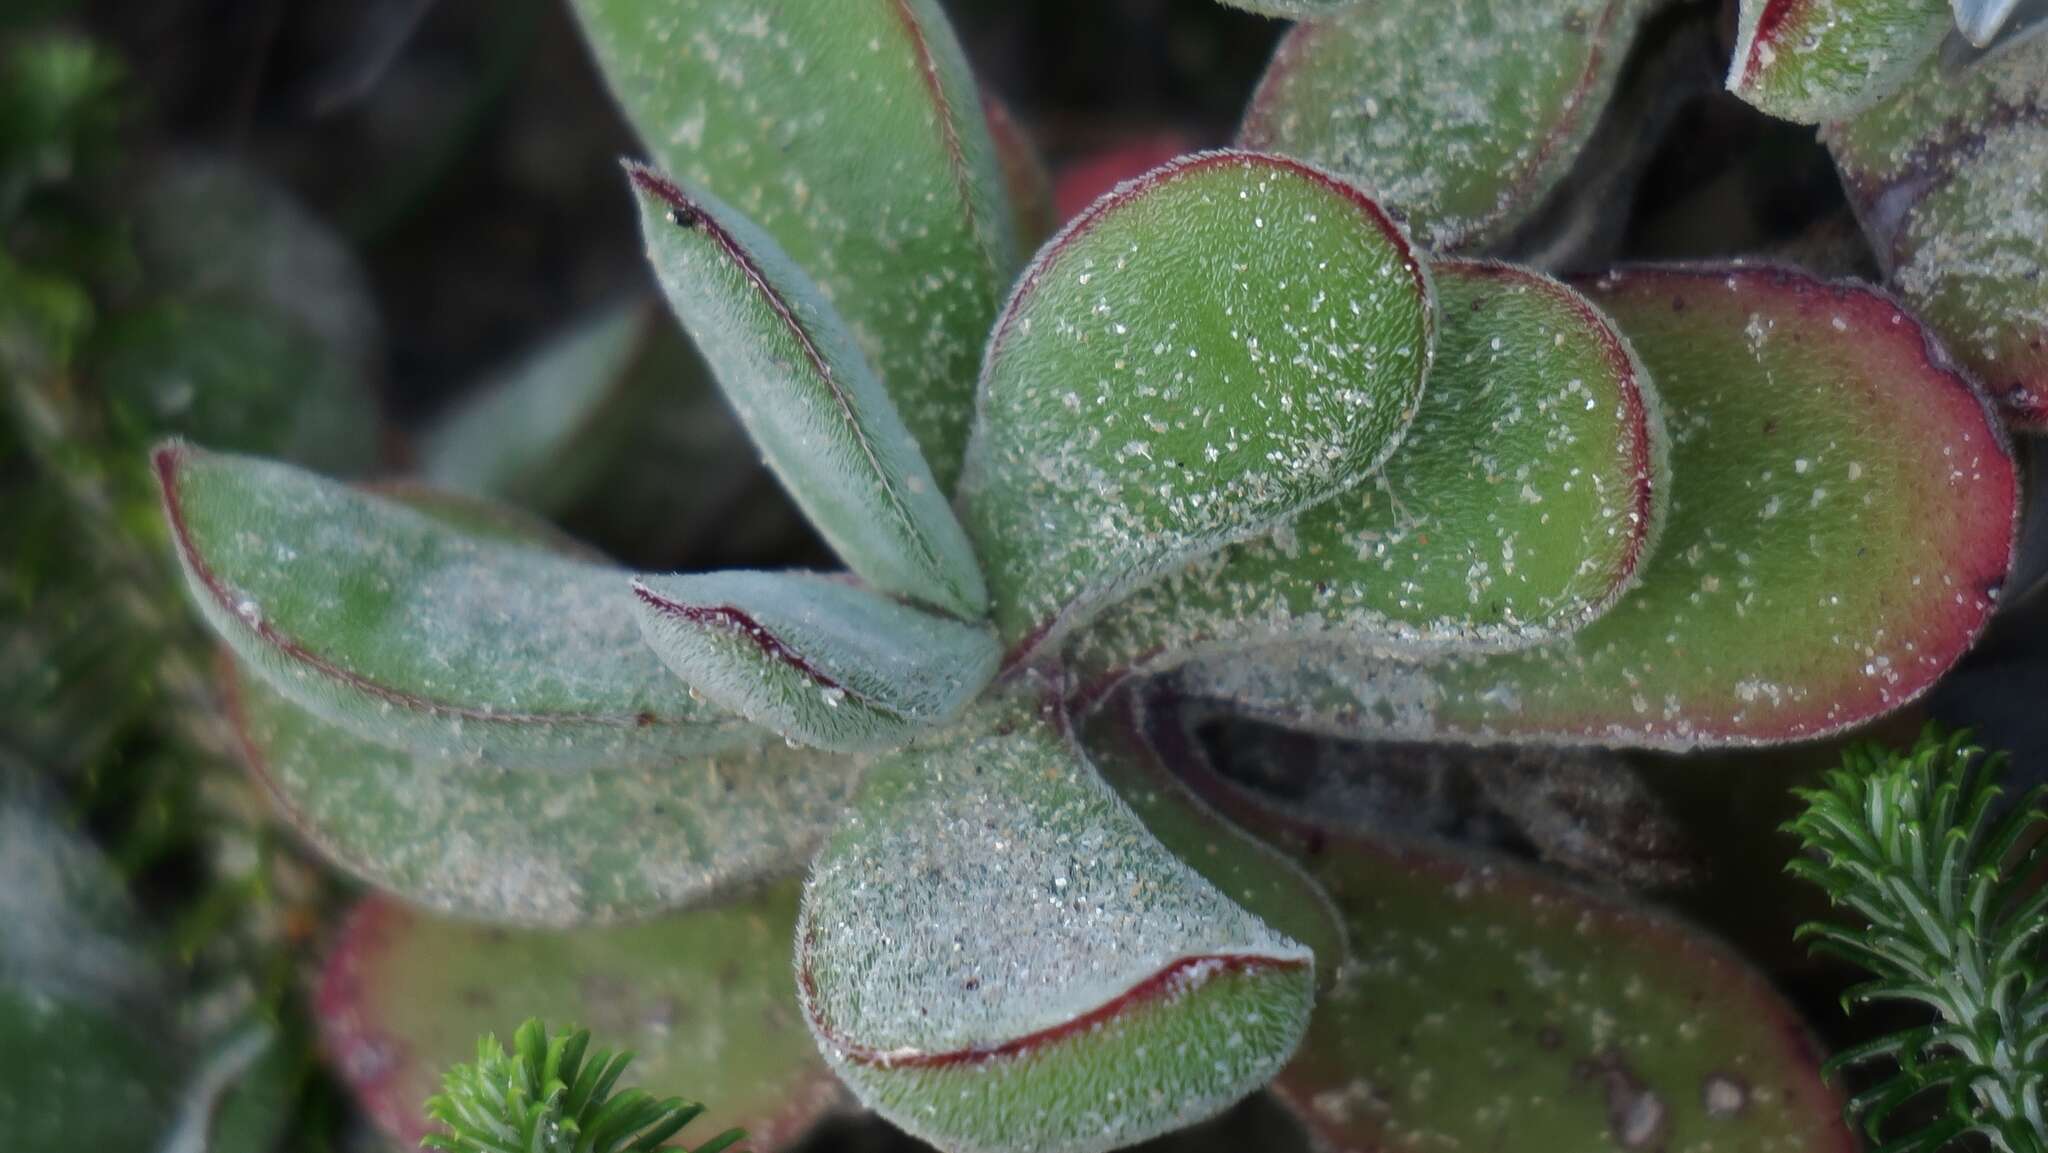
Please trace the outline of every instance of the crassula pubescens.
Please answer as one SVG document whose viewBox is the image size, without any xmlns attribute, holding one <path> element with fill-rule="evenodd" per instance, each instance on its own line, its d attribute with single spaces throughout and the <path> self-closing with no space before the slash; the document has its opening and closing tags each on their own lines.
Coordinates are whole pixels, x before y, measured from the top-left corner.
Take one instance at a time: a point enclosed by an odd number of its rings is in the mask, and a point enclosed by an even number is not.
<svg viewBox="0 0 2048 1153">
<path fill-rule="evenodd" d="M 1196 154 L 1134 179 L 1044 241 L 1027 143 L 980 94 L 937 7 L 909 0 L 822 4 L 583 0 L 582 28 L 648 153 L 627 171 L 656 275 L 695 352 L 679 351 L 660 313 L 630 304 L 557 347 L 587 392 L 516 377 L 423 441 L 428 478 L 549 511 L 588 500 L 636 437 L 682 451 L 696 376 L 714 376 L 761 454 L 849 572 L 630 574 L 510 513 L 414 487 L 349 488 L 282 465 L 178 443 L 155 454 L 170 531 L 199 608 L 234 650 L 220 677 L 247 759 L 316 846 L 381 889 L 353 918 L 320 988 L 332 1052 L 387 1128 L 416 1134 L 438 1065 L 526 1015 L 631 1027 L 649 1082 L 683 1089 L 772 1149 L 851 1096 L 946 1150 L 1107 1149 L 1191 1123 L 1269 1082 L 1334 1149 L 1430 1135 L 1473 1144 L 1511 1124 L 1557 1145 L 1849 1147 L 1789 1012 L 1747 968 L 1682 925 L 1500 861 L 1352 840 L 1257 810 L 1208 777 L 1174 720 L 1187 701 L 1350 736 L 1689 749 L 1834 734 L 1911 701 L 1960 656 L 1991 611 L 2011 562 L 2016 470 L 1986 387 L 2024 424 L 2024 386 L 1987 370 L 2030 314 L 1992 286 L 1941 287 L 1952 245 L 2024 223 L 2005 210 L 2031 140 L 1955 142 L 1951 112 L 1901 102 L 1825 130 L 1858 199 L 1877 204 L 1938 135 L 1960 175 L 1872 236 L 1900 294 L 1756 264 L 1627 268 L 1566 283 L 1501 256 L 1551 262 L 1550 208 L 1599 132 L 1648 2 L 1304 5 L 1231 150 Z M 2025 44 L 1979 63 L 1959 107 L 2033 107 L 2004 73 Z M 1413 995 L 1413 1021 L 1373 1009 Z"/>
</svg>

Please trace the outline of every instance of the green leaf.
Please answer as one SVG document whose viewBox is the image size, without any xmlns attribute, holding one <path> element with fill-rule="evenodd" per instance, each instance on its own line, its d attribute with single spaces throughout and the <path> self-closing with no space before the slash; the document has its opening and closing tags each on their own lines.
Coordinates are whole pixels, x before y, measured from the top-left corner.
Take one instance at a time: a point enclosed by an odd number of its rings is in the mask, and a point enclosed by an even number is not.
<svg viewBox="0 0 2048 1153">
<path fill-rule="evenodd" d="M 1386 736 L 1486 741 L 1546 739 L 1679 749 L 1808 739 L 1854 726 L 1912 701 L 1954 664 L 1980 631 L 1999 597 L 2012 555 L 2017 480 L 2008 445 L 1980 395 L 1913 318 L 1880 292 L 1788 271 L 1738 267 L 1625 271 L 1594 285 L 1591 295 L 1635 345 L 1662 395 L 1673 444 L 1670 514 L 1662 541 L 1634 589 L 1608 614 L 1559 644 L 1525 652 L 1453 659 L 1431 668 L 1310 650 L 1268 668 L 1208 666 L 1196 688 L 1298 724 Z"/>
<path fill-rule="evenodd" d="M 752 741 L 759 732 L 692 699 L 641 642 L 624 573 L 539 548 L 469 535 L 397 504 L 275 463 L 170 444 L 154 455 L 165 511 L 193 600 L 233 650 L 282 695 L 361 738 L 444 758 L 563 769 L 641 766 Z"/>
<path fill-rule="evenodd" d="M 1473 251 L 1498 243 L 1535 213 L 1568 173 L 1611 97 L 1638 25 L 1661 0 L 1376 0 L 1297 27 L 1284 39 L 1248 110 L 1239 139 L 1245 146 L 1299 157 L 1350 178 L 1404 219 L 1418 238 L 1437 251 Z"/>
<path fill-rule="evenodd" d="M 1006 309 L 991 341 L 960 503 L 989 574 L 996 624 L 1005 643 L 1020 657 L 1047 648 L 1125 593 L 1227 544 L 1259 535 L 1301 510 L 1351 487 L 1379 466 L 1412 418 L 1434 347 L 1435 303 L 1428 275 L 1402 233 L 1376 205 L 1348 185 L 1290 160 L 1240 153 L 1214 153 L 1173 162 L 1102 199 L 1041 252 Z"/>
<path fill-rule="evenodd" d="M 1021 708 L 979 716 L 977 726 L 878 763 L 864 787 L 853 822 L 829 841 L 810 874 L 797 936 L 799 996 L 828 1061 L 866 1104 L 914 1135 L 948 1149 L 986 1153 L 1033 1150 L 1098 1153 L 1212 1116 L 1265 1082 L 1292 1051 L 1312 1001 L 1313 955 L 1242 910 L 1153 839 L 1054 723 Z"/>
<path fill-rule="evenodd" d="M 1076 641 L 1074 661 L 1096 685 L 1136 670 L 1157 670 L 1203 654 L 1321 636 L 1370 651 L 1414 653 L 1526 647 L 1569 634 L 1605 612 L 1632 584 L 1660 526 L 1670 481 L 1663 423 L 1655 396 L 1632 348 L 1583 296 L 1540 274 L 1494 264 L 1442 261 L 1432 267 L 1444 318 L 1437 358 L 1413 425 L 1381 475 L 1308 511 L 1269 537 L 1224 550 L 1131 597 Z"/>
<path fill-rule="evenodd" d="M 1815 124 L 1856 115 L 1897 90 L 1921 64 L 1931 59 L 1954 25 L 1950 0 L 1741 0 L 1737 43 L 1727 82 L 1728 90 L 1765 112 L 1787 120 Z"/>
<path fill-rule="evenodd" d="M 832 306 L 767 234 L 708 194 L 637 167 L 632 170 L 650 256 L 670 303 L 712 367 L 735 410 L 794 499 L 851 568 L 882 591 L 906 596 L 970 620 L 985 614 L 988 595 L 974 553 L 904 422 Z"/>
<path fill-rule="evenodd" d="M 281 697 L 245 670 L 223 665 L 220 687 L 247 766 L 267 789 L 283 816 L 329 859 L 358 878 L 427 909 L 496 923 L 563 926 L 637 918 L 706 901 L 763 876 L 782 874 L 800 866 L 842 815 L 862 766 L 854 759 L 799 753 L 778 743 L 642 767 L 543 771 L 439 760 L 370 743 L 322 722 Z"/>
<path fill-rule="evenodd" d="M 706 367 L 660 303 L 633 298 L 578 320 L 503 370 L 456 406 L 425 434 L 420 445 L 420 470 L 434 485 L 512 502 L 575 528 L 580 535 L 629 556 L 684 555 L 707 534 L 725 531 L 734 508 L 762 478 L 756 452 L 737 428 Z"/>
<path fill-rule="evenodd" d="M 1206 754 L 1180 727 L 1155 722 L 1137 695 L 1126 693 L 1092 719 L 1083 736 L 1087 754 L 1106 782 L 1160 844 L 1232 900 L 1284 936 L 1307 946 L 1314 954 L 1319 992 L 1328 992 L 1350 953 L 1345 928 L 1327 894 L 1295 862 L 1233 823 L 1192 790 L 1174 766 L 1205 762 Z"/>
<path fill-rule="evenodd" d="M 802 573 L 725 572 L 645 578 L 634 582 L 643 634 L 658 656 L 699 695 L 797 743 L 845 752 L 895 748 L 923 730 L 950 722 L 993 678 L 1002 654 L 989 628 L 948 620 L 888 600 L 838 578 Z"/>
<path fill-rule="evenodd" d="M 2013 421 L 2028 428 L 2048 427 L 2048 283 L 2039 272 L 2048 258 L 2048 198 L 2038 175 L 2048 163 L 2048 37 L 2037 36 L 1993 55 L 1958 77 L 1931 63 L 1899 94 L 1856 119 L 1829 126 L 1823 133 L 1888 279 L 2000 401 Z"/>
<path fill-rule="evenodd" d="M 1325 822 L 1308 823 L 1275 816 L 1194 761 L 1192 786 L 1245 826 L 1298 854 L 1341 911 L 1353 951 L 1332 992 L 1319 1003 L 1301 1051 L 1273 1084 L 1321 1147 L 1333 1149 L 1427 1148 L 1561 1150 L 1779 1150 L 1802 1153 L 1855 1153 L 1856 1137 L 1839 1122 L 1840 1099 L 1821 1077 L 1818 1046 L 1767 978 L 1722 943 L 1666 915 L 1583 889 L 1524 865 L 1431 842 L 1365 838 Z"/>
<path fill-rule="evenodd" d="M 952 488 L 967 437 L 972 384 L 989 328 L 1019 262 L 1000 165 L 965 58 L 935 0 L 854 0 L 825 4 L 792 4 L 755 0 L 576 0 L 575 7 L 602 71 L 656 166 L 704 188 L 760 225 L 843 313 L 930 462 L 942 492 Z"/>
<path fill-rule="evenodd" d="M 683 1088 L 710 1107 L 696 1123 L 712 1134 L 737 1126 L 750 1132 L 750 1147 L 767 1153 L 793 1145 L 819 1117 L 839 1106 L 843 1094 L 817 1054 L 787 987 L 798 886 L 789 882 L 737 904 L 636 925 L 562 933 L 498 929 L 431 917 L 376 898 L 356 908 L 324 968 L 316 1001 L 324 1041 L 332 1065 L 380 1129 L 411 1145 L 427 1134 L 423 1103 L 439 1090 L 441 1069 L 474 1058 L 480 1034 L 507 1036 L 526 1017 L 586 1024 L 636 1056 L 620 1085 Z"/>
</svg>

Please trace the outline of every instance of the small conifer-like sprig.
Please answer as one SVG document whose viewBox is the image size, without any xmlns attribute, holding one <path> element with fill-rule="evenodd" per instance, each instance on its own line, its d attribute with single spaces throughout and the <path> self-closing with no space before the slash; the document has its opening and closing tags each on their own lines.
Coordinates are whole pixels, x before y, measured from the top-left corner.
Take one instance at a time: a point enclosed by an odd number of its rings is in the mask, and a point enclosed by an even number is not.
<svg viewBox="0 0 2048 1153">
<path fill-rule="evenodd" d="M 1872 744 L 1852 750 L 1822 788 L 1800 792 L 1808 809 L 1790 825 L 1812 856 L 1792 863 L 1791 872 L 1823 887 L 1835 905 L 1853 911 L 1862 925 L 1810 924 L 1801 931 L 1817 948 L 1868 971 L 1872 979 L 1848 991 L 1843 1005 L 1887 1001 L 1915 1002 L 1933 1011 L 1936 1021 L 1840 1053 L 1828 1072 L 1888 1059 L 1898 1072 L 1852 1099 L 1848 1107 L 1883 1153 L 1924 1153 L 1975 1133 L 2004 1153 L 2039 1153 L 2048 1147 L 2043 1097 L 2048 1081 L 2048 978 L 2042 971 L 2042 937 L 2048 926 L 2048 889 L 2037 882 L 2043 857 L 2044 789 L 2036 788 L 2001 814 L 1997 780 L 2006 758 L 1970 744 L 1968 732 L 1949 735 L 1932 726 L 1903 755 Z M 1905 1134 L 1891 1121 L 1914 1101 L 1934 1106 L 1936 1119 Z"/>
<path fill-rule="evenodd" d="M 664 1143 L 706 1111 L 705 1106 L 676 1098 L 658 1099 L 636 1087 L 613 1094 L 613 1086 L 633 1059 L 632 1052 L 589 1051 L 590 1032 L 580 1029 L 550 1037 L 541 1021 L 529 1018 L 515 1033 L 513 1051 L 508 1054 L 493 1034 L 479 1039 L 477 1061 L 452 1067 L 444 1076 L 444 1092 L 427 1102 L 427 1115 L 448 1130 L 425 1138 L 422 1147 L 444 1153 L 720 1153 L 745 1140 L 745 1131 L 731 1129 L 694 1148 Z"/>
</svg>

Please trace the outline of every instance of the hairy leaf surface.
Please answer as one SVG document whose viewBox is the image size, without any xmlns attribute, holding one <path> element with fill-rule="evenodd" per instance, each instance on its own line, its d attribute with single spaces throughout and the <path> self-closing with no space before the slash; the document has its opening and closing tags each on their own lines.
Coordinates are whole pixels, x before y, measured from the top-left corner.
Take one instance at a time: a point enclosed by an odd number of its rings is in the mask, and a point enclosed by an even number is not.
<svg viewBox="0 0 2048 1153">
<path fill-rule="evenodd" d="M 1279 933 L 1310 948 L 1315 958 L 1319 992 L 1327 992 L 1349 954 L 1345 930 L 1327 894 L 1293 861 L 1220 814 L 1180 780 L 1176 766 L 1187 759 L 1205 756 L 1183 733 L 1152 722 L 1144 705 L 1131 694 L 1124 694 L 1089 723 L 1083 739 L 1087 755 L 1109 785 L 1161 844 L 1225 895 Z"/>
<path fill-rule="evenodd" d="M 1524 652 L 1453 659 L 1430 668 L 1318 650 L 1275 655 L 1271 668 L 1212 665 L 1196 676 L 1202 690 L 1302 724 L 1397 737 L 1588 742 L 1671 748 L 1772 742 L 1820 736 L 1872 719 L 1913 699 L 1956 662 L 1982 628 L 2004 585 L 2013 547 L 2017 479 L 2007 443 L 1981 396 L 1912 317 L 1882 293 L 1787 271 L 1733 267 L 1627 271 L 1600 282 L 1591 295 L 1629 337 L 1658 383 L 1673 443 L 1670 521 L 1636 588 L 1606 615 L 1562 643 Z"/>
<path fill-rule="evenodd" d="M 883 591 L 907 596 L 963 617 L 979 617 L 987 607 L 986 589 L 972 549 L 902 419 L 838 315 L 767 234 L 708 195 L 637 167 L 632 170 L 651 260 L 672 306 L 705 355 L 736 411 L 797 503 L 853 570 Z"/>
<path fill-rule="evenodd" d="M 776 742 L 668 763 L 577 771 L 546 771 L 434 759 L 362 740 L 323 722 L 281 697 L 244 669 L 222 668 L 222 689 L 247 763 L 289 822 L 330 859 L 353 875 L 424 908 L 493 923 L 556 926 L 634 919 L 716 898 L 738 886 L 799 867 L 841 817 L 860 772 L 858 760 L 792 751 Z"/>
<path fill-rule="evenodd" d="M 401 505 L 282 465 L 171 444 L 154 455 L 167 516 L 193 598 L 204 616 L 248 665 L 287 698 L 365 739 L 438 757 L 537 767 L 586 768 L 643 766 L 752 741 L 760 731 L 691 698 L 641 641 L 625 573 L 538 547 L 463 532 Z"/>
<path fill-rule="evenodd" d="M 927 457 L 942 490 L 951 490 L 967 437 L 973 381 L 990 324 L 1019 263 L 999 161 L 966 60 L 935 0 L 846 0 L 792 4 L 755 0 L 576 0 L 575 9 L 608 83 L 657 166 L 702 187 L 761 226 L 842 312 Z"/>
<path fill-rule="evenodd" d="M 2048 425 L 2048 280 L 2040 272 L 2048 262 L 2048 133 L 2048 37 L 2036 37 L 1997 53 L 1957 78 L 1931 63 L 1898 95 L 1854 120 L 1830 126 L 1823 132 L 1883 268 L 1896 288 L 1928 321 L 2001 402 L 2014 422 L 2032 428 Z"/>
<path fill-rule="evenodd" d="M 1638 25 L 1661 0 L 1373 0 L 1301 25 L 1289 32 L 1252 101 L 1239 137 L 1245 146 L 1299 157 L 1350 178 L 1406 221 L 1419 240 L 1440 251 L 1476 250 L 1505 239 L 1565 177 L 1606 107 Z"/>
<path fill-rule="evenodd" d="M 853 822 L 827 842 L 807 887 L 797 935 L 799 996 L 828 1061 L 866 1103 L 915 1135 L 958 1153 L 1040 1150 L 1097 1153 L 1203 1120 L 1264 1083 L 1291 1052 L 1312 1000 L 1313 955 L 1245 912 L 1160 845 L 1103 782 L 1066 734 L 1028 710 L 1016 711 L 878 763 L 863 790 Z"/>
<path fill-rule="evenodd" d="M 1856 115 L 1896 91 L 1921 64 L 1929 60 L 1954 25 L 1950 0 L 1741 0 L 1737 43 L 1727 83 L 1729 90 L 1767 113 L 1788 120 L 1815 124 Z"/>
<path fill-rule="evenodd" d="M 1001 651 L 987 626 L 964 624 L 907 607 L 834 577 L 797 573 L 724 572 L 644 578 L 634 581 L 641 630 L 658 656 L 697 693 L 796 743 L 848 752 L 894 748 L 924 729 L 950 722 L 993 679 Z"/>
<path fill-rule="evenodd" d="M 1042 251 L 1007 307 L 991 341 L 960 503 L 988 571 L 996 623 L 1006 645 L 1020 655 L 1050 644 L 1131 589 L 1353 486 L 1381 463 L 1412 417 L 1434 346 L 1434 296 L 1419 258 L 1390 219 L 1354 188 L 1291 160 L 1240 153 L 1214 153 L 1175 161 L 1101 200 Z"/>
<path fill-rule="evenodd" d="M 750 1132 L 750 1147 L 767 1153 L 791 1146 L 844 1096 L 817 1055 L 788 990 L 788 965 L 798 886 L 789 882 L 736 904 L 634 925 L 563 933 L 495 928 L 435 918 L 378 897 L 363 903 L 350 917 L 323 971 L 316 1000 L 322 1036 L 331 1063 L 380 1129 L 414 1146 L 426 1132 L 423 1103 L 438 1090 L 445 1067 L 474 1057 L 478 1037 L 488 1032 L 505 1039 L 523 1018 L 538 1017 L 553 1026 L 583 1025 L 636 1054 L 625 1080 L 654 1092 L 685 1092 L 708 1107 L 701 1123 L 708 1133 L 739 1125 Z"/>
<path fill-rule="evenodd" d="M 1370 651 L 1409 653 L 1526 647 L 1569 634 L 1604 612 L 1632 585 L 1660 524 L 1669 475 L 1662 415 L 1636 355 L 1607 318 L 1579 294 L 1540 274 L 1493 264 L 1444 261 L 1433 266 L 1444 322 L 1437 355 L 1415 422 L 1380 475 L 1309 510 L 1270 536 L 1223 550 L 1124 600 L 1075 642 L 1075 662 L 1098 684 L 1132 670 L 1158 670 L 1202 654 L 1320 636 Z"/>
<path fill-rule="evenodd" d="M 1860 1146 L 1840 1117 L 1840 1099 L 1821 1077 L 1818 1046 L 1767 978 L 1719 941 L 1673 918 L 1596 893 L 1517 863 L 1432 842 L 1366 838 L 1339 827 L 1278 817 L 1195 760 L 1176 760 L 1192 788 L 1252 830 L 1296 852 L 1339 909 L 1353 952 L 1315 1013 L 1304 1047 L 1273 1085 L 1323 1148 L 1342 1153 L 1409 1147 L 1556 1150 L 1779 1150 L 1785 1153 L 1854 1153 Z"/>
</svg>

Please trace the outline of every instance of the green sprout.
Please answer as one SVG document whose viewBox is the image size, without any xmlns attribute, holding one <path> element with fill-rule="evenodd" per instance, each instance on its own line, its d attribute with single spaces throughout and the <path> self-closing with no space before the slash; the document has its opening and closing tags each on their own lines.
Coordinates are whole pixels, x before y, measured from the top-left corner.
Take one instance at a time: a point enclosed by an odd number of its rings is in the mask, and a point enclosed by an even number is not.
<svg viewBox="0 0 2048 1153">
<path fill-rule="evenodd" d="M 444 1092 L 427 1102 L 427 1115 L 449 1131 L 424 1138 L 423 1148 L 449 1153 L 661 1153 L 722 1153 L 745 1139 L 745 1131 L 731 1129 L 694 1148 L 664 1144 L 705 1112 L 705 1106 L 673 1097 L 658 1099 L 640 1088 L 612 1091 L 634 1055 L 627 1051 L 589 1050 L 590 1032 L 579 1029 L 550 1037 L 541 1021 L 530 1018 L 517 1029 L 510 1054 L 492 1034 L 479 1039 L 476 1062 L 453 1067 L 444 1075 Z"/>
<path fill-rule="evenodd" d="M 2038 883 L 2046 789 L 2037 787 L 2001 813 L 1998 780 L 2007 758 L 1972 745 L 1967 732 L 1948 735 L 1933 726 L 1903 755 L 1872 744 L 1852 750 L 1822 788 L 1801 793 L 1808 810 L 1789 826 L 1813 856 L 1792 863 L 1792 872 L 1825 888 L 1834 905 L 1854 911 L 1861 925 L 1812 924 L 1803 929 L 1817 949 L 1869 971 L 1871 979 L 1846 993 L 1843 1005 L 1889 1001 L 1915 1003 L 1933 1011 L 1936 1020 L 1842 1052 L 1831 1062 L 1831 1072 L 1885 1060 L 1895 1064 L 1897 1073 L 1852 1099 L 1848 1107 L 1883 1153 L 1937 1150 L 1966 1135 L 1979 1135 L 2003 1153 L 2035 1153 L 2048 1147 L 2043 1097 L 2048 1081 L 2048 985 L 2041 968 L 2041 940 L 2048 927 L 2048 889 Z M 1912 1103 L 1935 1107 L 1935 1119 L 1901 1134 L 1894 1120 Z"/>
</svg>

